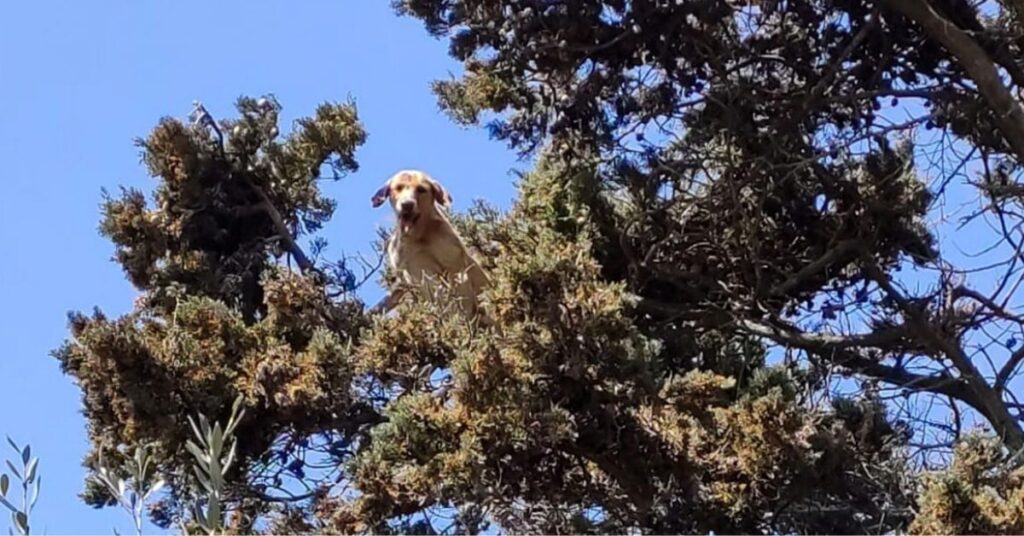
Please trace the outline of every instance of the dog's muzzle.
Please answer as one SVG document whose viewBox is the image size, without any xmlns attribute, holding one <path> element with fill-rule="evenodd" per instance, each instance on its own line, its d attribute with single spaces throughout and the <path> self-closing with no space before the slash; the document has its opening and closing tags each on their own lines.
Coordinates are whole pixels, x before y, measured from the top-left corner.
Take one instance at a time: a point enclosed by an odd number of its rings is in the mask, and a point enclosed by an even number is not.
<svg viewBox="0 0 1024 536">
<path fill-rule="evenodd" d="M 403 218 L 412 218 L 415 214 L 415 203 L 411 202 L 403 202 L 399 207 L 399 216 Z"/>
</svg>

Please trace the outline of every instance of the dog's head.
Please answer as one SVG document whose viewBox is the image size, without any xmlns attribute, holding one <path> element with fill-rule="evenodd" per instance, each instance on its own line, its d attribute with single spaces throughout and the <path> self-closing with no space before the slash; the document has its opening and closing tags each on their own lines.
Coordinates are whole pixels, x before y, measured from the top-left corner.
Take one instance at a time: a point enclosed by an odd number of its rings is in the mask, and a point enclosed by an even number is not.
<svg viewBox="0 0 1024 536">
<path fill-rule="evenodd" d="M 373 207 L 379 207 L 387 200 L 389 200 L 403 228 L 407 229 L 417 222 L 422 215 L 433 213 L 436 203 L 446 207 L 450 206 L 452 201 L 451 197 L 441 184 L 423 172 L 414 170 L 404 170 L 397 173 L 387 180 L 384 184 L 374 195 L 371 200 Z"/>
</svg>

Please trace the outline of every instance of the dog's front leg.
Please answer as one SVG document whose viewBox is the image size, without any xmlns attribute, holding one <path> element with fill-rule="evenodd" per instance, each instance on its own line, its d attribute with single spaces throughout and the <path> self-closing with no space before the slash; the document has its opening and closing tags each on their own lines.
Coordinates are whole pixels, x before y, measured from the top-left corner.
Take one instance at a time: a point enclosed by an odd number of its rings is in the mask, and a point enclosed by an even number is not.
<svg viewBox="0 0 1024 536">
<path fill-rule="evenodd" d="M 405 290 L 401 287 L 396 287 L 387 294 L 375 305 L 366 312 L 370 315 L 381 314 L 387 314 L 396 307 L 398 303 L 405 294 Z"/>
</svg>

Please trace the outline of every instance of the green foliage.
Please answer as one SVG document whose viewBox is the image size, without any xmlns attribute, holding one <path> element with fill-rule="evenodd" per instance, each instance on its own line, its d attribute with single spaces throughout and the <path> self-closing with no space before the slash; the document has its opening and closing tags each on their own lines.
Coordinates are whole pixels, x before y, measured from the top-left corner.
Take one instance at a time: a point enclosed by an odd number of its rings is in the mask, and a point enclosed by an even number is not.
<svg viewBox="0 0 1024 536">
<path fill-rule="evenodd" d="M 196 441 L 190 440 L 185 445 L 194 458 L 194 475 L 198 482 L 200 491 L 205 493 L 204 499 L 205 509 L 201 503 L 194 506 L 194 519 L 201 529 L 211 535 L 224 532 L 224 514 L 223 507 L 226 496 L 226 477 L 236 457 L 237 442 L 232 435 L 246 412 L 241 407 L 244 398 L 239 397 L 234 402 L 230 416 L 224 426 L 217 422 L 211 427 L 208 419 L 200 414 L 198 426 L 190 417 L 189 421 Z"/>
<path fill-rule="evenodd" d="M 882 512 L 870 503 L 883 495 L 901 503 L 899 479 L 905 469 L 894 455 L 902 437 L 885 428 L 875 432 L 890 438 L 878 445 L 859 441 L 840 415 L 805 410 L 798 400 L 794 374 L 760 367 L 740 391 L 734 378 L 694 369 L 692 359 L 662 360 L 666 347 L 643 333 L 634 320 L 635 302 L 620 284 L 604 282 L 583 226 L 565 225 L 562 217 L 528 218 L 523 213 L 534 210 L 533 196 L 524 196 L 505 217 L 479 207 L 480 220 L 459 220 L 469 243 L 495 243 L 495 256 L 482 259 L 494 282 L 483 298 L 494 327 L 456 322 L 435 302 L 400 306 L 396 317 L 379 320 L 360 343 L 358 357 L 373 377 L 390 379 L 400 394 L 385 410 L 386 423 L 375 427 L 368 447 L 354 459 L 348 471 L 362 495 L 353 503 L 331 501 L 330 526 L 343 533 L 374 531 L 393 516 L 417 512 L 422 501 L 452 506 L 477 505 L 504 529 L 514 532 L 618 532 L 644 519 L 644 527 L 659 532 L 758 531 L 774 525 L 804 530 L 860 531 L 874 523 L 898 523 L 907 515 Z M 716 356 L 715 366 L 732 371 L 758 348 L 740 343 Z M 848 525 L 849 517 L 812 516 L 812 510 L 831 507 L 869 514 L 862 524 Z M 870 462 L 877 471 L 870 489 L 857 489 L 861 463 Z M 796 511 L 768 520 L 762 517 L 775 501 L 786 501 Z M 525 177 L 520 189 L 531 193 L 551 177 L 538 172 Z M 447 371 L 448 378 L 431 382 L 421 369 Z M 565 198 L 556 194 L 545 205 L 566 208 Z M 689 371 L 677 371 L 671 363 L 687 363 Z"/>
<path fill-rule="evenodd" d="M 98 483 L 105 487 L 109 494 L 131 517 L 137 534 L 141 535 L 147 501 L 156 495 L 166 484 L 157 474 L 156 469 L 151 459 L 148 445 L 137 445 L 133 456 L 125 459 L 121 467 L 114 467 L 101 457 L 97 461 L 91 476 Z M 128 479 L 124 478 L 120 474 L 126 474 Z"/>
<path fill-rule="evenodd" d="M 38 472 L 39 458 L 32 456 L 31 446 L 27 444 L 22 448 L 17 445 L 9 436 L 7 442 L 17 455 L 14 462 L 9 459 L 5 460 L 6 470 L 0 473 L 0 504 L 9 510 L 12 530 L 19 535 L 30 535 L 31 523 L 31 514 L 39 498 L 41 483 L 41 477 Z M 12 481 L 11 474 L 14 481 L 21 489 L 21 498 L 20 505 L 16 505 L 17 501 L 7 495 L 11 487 Z"/>
<path fill-rule="evenodd" d="M 1024 532 L 1024 467 L 1007 465 L 1005 450 L 994 437 L 975 434 L 968 437 L 957 446 L 956 456 L 948 469 L 927 476 L 919 501 L 920 513 L 910 527 L 910 533 L 917 534 L 1018 534 Z"/>
<path fill-rule="evenodd" d="M 239 99 L 240 118 L 215 125 L 208 115 L 200 115 L 195 126 L 166 118 L 141 145 L 145 163 L 159 180 L 151 206 L 140 192 L 127 192 L 119 199 L 107 198 L 101 231 L 117 244 L 116 257 L 142 293 L 133 312 L 114 320 L 99 312 L 69 315 L 73 338 L 55 353 L 65 371 L 75 376 L 86 395 L 83 399 L 94 450 L 85 457 L 89 466 L 101 457 L 115 459 L 118 446 L 151 444 L 152 463 L 162 468 L 170 491 L 150 508 L 155 520 L 166 526 L 176 517 L 187 517 L 182 499 L 189 487 L 189 416 L 198 413 L 223 422 L 233 401 L 241 396 L 249 418 L 236 429 L 237 457 L 225 477 L 233 486 L 230 501 L 239 501 L 261 489 L 279 486 L 272 474 L 289 461 L 276 457 L 273 445 L 287 435 L 296 438 L 358 427 L 368 416 L 364 403 L 355 401 L 349 343 L 366 323 L 358 300 L 334 298 L 338 272 L 325 265 L 309 266 L 300 274 L 273 260 L 282 254 L 298 259 L 302 252 L 291 248 L 293 232 L 313 232 L 329 217 L 334 205 L 316 190 L 324 166 L 339 176 L 357 169 L 352 153 L 365 139 L 353 104 L 323 104 L 314 117 L 297 121 L 294 132 L 279 140 L 276 124 L 279 107 L 273 98 Z M 97 506 L 116 503 L 107 488 L 89 483 L 84 499 Z"/>
<path fill-rule="evenodd" d="M 607 229 L 630 210 L 618 197 L 593 193 L 598 171 L 561 163 L 551 155 L 520 182 L 522 196 L 506 215 L 484 206 L 454 219 L 494 281 L 482 298 L 491 323 L 466 322 L 442 299 L 402 303 L 392 316 L 367 319 L 347 302 L 331 300 L 318 273 L 300 274 L 271 265 L 261 269 L 260 303 L 251 319 L 227 294 L 181 293 L 169 311 L 156 301 L 140 300 L 139 310 L 120 320 L 73 316 L 75 339 L 58 354 L 67 371 L 80 377 L 97 446 L 152 439 L 171 491 L 154 511 L 178 512 L 208 532 L 225 530 L 216 522 L 230 503 L 240 519 L 252 513 L 288 531 L 355 532 L 422 529 L 424 507 L 449 506 L 461 512 L 454 527 L 481 527 L 490 521 L 509 531 L 617 531 L 640 527 L 663 532 L 793 530 L 858 532 L 871 525 L 897 527 L 906 517 L 882 513 L 872 502 L 883 496 L 900 505 L 898 440 L 860 444 L 845 422 L 833 414 L 807 408 L 797 395 L 800 372 L 764 370 L 763 348 L 748 336 L 652 321 L 643 314 L 628 281 L 611 281 Z M 352 445 L 327 456 L 346 476 L 353 493 L 332 495 L 330 485 L 301 475 L 303 443 L 325 432 L 336 434 L 335 444 Z M 206 444 L 190 446 L 183 424 L 196 406 L 221 416 L 229 400 L 243 400 L 248 418 L 232 426 L 237 444 L 213 454 L 218 428 L 198 425 Z M 298 474 L 314 492 L 284 508 L 265 499 L 283 470 Z M 208 495 L 204 512 L 186 513 L 191 479 L 187 454 L 202 460 L 199 482 Z M 870 488 L 861 484 L 866 463 L 875 464 Z M 810 513 L 823 508 L 841 508 L 845 516 L 821 516 Z M 234 446 L 233 464 L 213 467 Z M 215 145 L 205 157 L 217 158 Z"/>
<path fill-rule="evenodd" d="M 1012 412 L 1010 383 L 1024 357 L 1006 343 L 1007 354 L 990 372 L 979 369 L 969 337 L 1020 329 L 1007 296 L 988 298 L 968 286 L 973 270 L 948 266 L 928 217 L 941 193 L 922 180 L 914 127 L 941 127 L 983 155 L 982 194 L 1009 207 L 1024 197 L 989 173 L 1013 146 L 1012 129 L 980 91 L 967 62 L 904 10 L 926 0 L 869 2 L 810 0 L 745 3 L 722 0 L 673 2 L 402 0 L 397 10 L 421 20 L 466 68 L 459 78 L 434 84 L 443 108 L 462 124 L 487 120 L 492 135 L 537 158 L 507 212 L 483 204 L 451 217 L 493 282 L 480 299 L 487 322 L 460 316 L 443 290 L 403 302 L 389 316 L 370 316 L 351 292 L 351 276 L 316 253 L 309 259 L 296 241 L 320 230 L 337 206 L 317 189 L 328 168 L 335 179 L 358 169 L 354 152 L 366 139 L 353 103 L 323 105 L 281 137 L 274 97 L 238 99 L 238 118 L 218 122 L 199 104 L 191 125 L 166 117 L 140 145 L 149 171 L 158 181 L 152 200 L 133 190 L 106 199 L 101 229 L 140 296 L 130 314 L 110 320 L 101 312 L 70 315 L 72 338 L 54 354 L 81 388 L 93 449 L 86 461 L 115 458 L 129 445 L 152 444 L 150 462 L 167 482 L 165 494 L 149 508 L 155 522 L 211 532 L 370 533 L 478 532 L 490 527 L 514 533 L 846 533 L 1020 531 L 1020 472 L 1004 463 L 1003 447 L 1024 448 L 1024 430 Z M 999 66 L 1024 83 L 1012 12 L 982 23 L 977 6 L 955 2 L 930 12 L 966 29 Z M 1004 442 L 987 446 L 912 415 L 911 393 L 952 401 L 956 415 L 975 411 Z M 939 436 L 938 447 L 958 445 L 953 464 L 919 481 L 910 438 Z M 881 99 L 920 98 L 929 112 L 901 126 L 886 121 Z M 112 505 L 125 493 L 110 472 L 108 485 L 87 484 L 87 502 Z M 909 265 L 937 274 L 924 291 L 901 284 L 898 273 Z M 831 393 L 839 375 L 858 379 L 853 395 Z M 435 527 L 439 507 L 454 513 L 450 527 Z M 1012 252 L 1007 271 L 998 280 L 1011 282 L 1020 252 Z M 998 205 L 1000 222 L 1021 212 Z M 191 511 L 198 488 L 203 508 Z M 772 345 L 783 356 L 770 366 Z"/>
</svg>

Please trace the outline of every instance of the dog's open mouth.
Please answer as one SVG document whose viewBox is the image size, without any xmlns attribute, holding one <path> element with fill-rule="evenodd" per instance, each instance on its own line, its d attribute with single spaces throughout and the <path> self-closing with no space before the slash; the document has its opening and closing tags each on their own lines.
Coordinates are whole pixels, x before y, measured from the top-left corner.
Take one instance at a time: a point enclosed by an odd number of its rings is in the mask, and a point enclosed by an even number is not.
<svg viewBox="0 0 1024 536">
<path fill-rule="evenodd" d="M 415 223 L 419 216 L 416 212 L 409 210 L 411 211 L 403 211 L 398 214 L 399 220 L 402 226 L 407 229 Z"/>
</svg>

